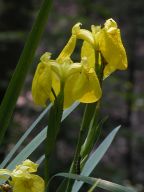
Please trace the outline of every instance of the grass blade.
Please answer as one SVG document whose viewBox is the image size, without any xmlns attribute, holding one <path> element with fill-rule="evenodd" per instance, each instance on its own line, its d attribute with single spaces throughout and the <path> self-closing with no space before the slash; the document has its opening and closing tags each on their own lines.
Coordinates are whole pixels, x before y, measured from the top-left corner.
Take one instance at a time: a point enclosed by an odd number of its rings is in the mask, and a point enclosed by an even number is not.
<svg viewBox="0 0 144 192">
<path fill-rule="evenodd" d="M 43 118 L 48 112 L 50 110 L 51 106 L 51 103 L 39 116 L 33 123 L 26 131 L 16 144 L 13 148 L 5 158 L 3 162 L 0 164 L 0 168 L 4 168 L 5 165 L 6 167 L 6 165 L 10 160 L 14 154 L 24 141 L 27 137 L 37 125 Z"/>
<path fill-rule="evenodd" d="M 52 0 L 44 0 L 38 15 L 34 24 L 31 32 L 28 38 L 20 58 L 14 73 L 8 87 L 3 100 L 0 107 L 0 143 L 1 145 L 4 136 L 12 114 L 16 104 L 17 99 L 19 95 L 29 69 L 33 61 L 35 52 L 42 35 L 43 32 L 46 25 L 52 2 Z"/>
<path fill-rule="evenodd" d="M 81 173 L 81 175 L 85 176 L 89 176 L 94 169 L 100 161 L 108 149 L 114 138 L 116 134 L 120 128 L 120 126 L 119 126 L 113 130 L 104 140 L 99 146 L 96 150 L 89 158 L 85 164 L 85 165 Z M 74 186 L 73 184 L 72 192 L 76 192 L 79 191 L 79 190 L 83 184 L 83 182 L 81 182 L 75 181 Z"/>
<path fill-rule="evenodd" d="M 105 190 L 112 192 L 137 192 L 133 189 L 128 187 L 125 187 L 121 185 L 114 183 L 104 180 L 91 177 L 84 176 L 75 174 L 67 173 L 60 173 L 56 174 L 56 175 L 52 177 L 50 181 L 54 178 L 54 177 L 59 176 L 67 178 L 81 181 L 91 185 L 93 185 L 97 184 L 97 188 L 98 187 Z"/>
<path fill-rule="evenodd" d="M 18 164 L 19 164 L 27 158 L 28 158 L 31 153 L 35 150 L 36 150 L 39 145 L 44 141 L 46 137 L 47 127 L 45 127 L 30 143 L 19 153 L 7 167 L 7 168 L 11 170 Z M 65 110 L 63 115 L 62 120 L 64 120 L 76 107 L 80 104 L 76 102 L 76 103 L 73 104 L 69 109 Z"/>
</svg>

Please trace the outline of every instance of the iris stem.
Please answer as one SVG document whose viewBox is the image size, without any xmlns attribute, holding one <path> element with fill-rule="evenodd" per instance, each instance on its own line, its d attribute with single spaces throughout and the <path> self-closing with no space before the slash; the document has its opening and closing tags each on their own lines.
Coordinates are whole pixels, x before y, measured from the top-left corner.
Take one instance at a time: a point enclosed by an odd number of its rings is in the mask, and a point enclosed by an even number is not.
<svg viewBox="0 0 144 192">
<path fill-rule="evenodd" d="M 89 155 L 95 143 L 95 142 L 99 136 L 99 125 L 98 120 L 99 122 L 100 105 L 101 99 L 97 102 L 96 106 L 93 116 L 92 120 L 91 125 L 89 123 L 89 129 L 86 140 L 85 141 L 82 147 L 81 152 L 81 156 L 84 158 Z M 102 52 L 96 51 L 96 66 L 95 71 L 96 69 L 97 75 L 102 89 L 103 76 L 104 68 L 106 64 L 106 62 L 104 58 L 101 53 Z"/>
<path fill-rule="evenodd" d="M 91 119 L 94 113 L 96 105 L 96 103 L 92 103 L 90 104 L 86 104 L 86 105 L 83 117 L 81 126 L 78 137 L 76 149 L 73 161 L 70 169 L 70 173 L 75 173 L 80 174 L 80 169 L 81 157 L 80 155 L 81 147 L 85 139 L 85 135 L 87 134 L 88 128 L 91 121 Z M 66 191 L 66 192 L 70 192 L 72 187 L 73 181 L 69 180 L 68 181 Z"/>
<path fill-rule="evenodd" d="M 70 173 L 73 173 L 80 174 L 81 164 L 81 160 L 83 160 L 87 155 L 87 158 L 92 149 L 96 139 L 97 139 L 99 135 L 97 133 L 96 128 L 98 124 L 98 120 L 100 105 L 100 99 L 99 101 L 95 103 L 91 103 L 86 105 L 81 126 L 79 133 L 76 149 L 73 161 L 70 169 Z M 100 84 L 102 87 L 103 74 L 104 66 L 102 62 L 103 62 L 103 59 L 101 53 L 98 51 L 96 51 L 96 62 L 95 66 L 96 66 L 95 70 L 99 79 Z M 70 192 L 72 188 L 73 182 L 74 181 L 68 180 L 67 189 L 66 187 L 66 192 Z M 86 139 L 85 139 L 85 135 L 87 134 Z M 92 123 L 92 126 L 89 125 Z M 82 149 L 82 144 L 83 146 L 83 148 Z M 98 62 L 101 61 L 101 63 Z M 93 119 L 93 123 L 92 121 Z"/>
</svg>

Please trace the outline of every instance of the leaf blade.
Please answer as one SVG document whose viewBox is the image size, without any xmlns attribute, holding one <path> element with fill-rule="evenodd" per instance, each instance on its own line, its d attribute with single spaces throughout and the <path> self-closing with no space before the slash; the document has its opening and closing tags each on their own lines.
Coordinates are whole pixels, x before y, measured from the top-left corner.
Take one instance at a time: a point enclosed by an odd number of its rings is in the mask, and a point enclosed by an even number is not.
<svg viewBox="0 0 144 192">
<path fill-rule="evenodd" d="M 95 185 L 95 183 L 97 183 L 97 187 L 113 192 L 137 192 L 134 189 L 127 187 L 114 183 L 104 180 L 91 177 L 87 177 L 87 176 L 80 175 L 69 173 L 59 173 L 55 175 L 51 178 L 50 182 L 54 177 L 55 177 L 59 176 L 71 179 L 83 181 L 84 182 L 91 185 Z"/>
<path fill-rule="evenodd" d="M 0 108 L 0 126 L 1 124 L 0 133 L 0 144 L 2 143 L 4 136 L 11 118 L 14 109 L 16 104 L 17 99 L 19 95 L 25 80 L 27 74 L 33 61 L 35 52 L 42 35 L 43 32 L 47 22 L 47 20 L 50 10 L 52 4 L 52 0 L 44 0 L 41 7 L 38 15 L 32 28 L 32 30 L 29 35 L 18 63 L 16 67 L 15 71 L 10 82 L 3 99 Z"/>
<path fill-rule="evenodd" d="M 120 126 L 119 126 L 115 128 L 104 140 L 99 146 L 96 150 L 89 158 L 85 164 L 85 165 L 81 173 L 81 175 L 85 176 L 89 176 L 92 171 L 93 171 L 96 166 L 100 161 L 108 149 L 114 138 L 116 134 L 120 128 Z M 73 184 L 72 192 L 76 192 L 80 189 L 83 184 L 83 182 L 79 182 L 75 181 L 74 186 Z"/>
<path fill-rule="evenodd" d="M 23 161 L 36 149 L 37 149 L 38 146 L 43 142 L 46 137 L 47 127 L 45 127 L 30 143 L 25 147 L 24 148 L 13 160 L 7 167 L 7 169 L 8 169 L 12 170 L 16 165 L 21 163 Z M 69 109 L 65 110 L 62 118 L 62 122 L 79 104 L 78 102 L 75 102 Z"/>
<path fill-rule="evenodd" d="M 27 137 L 37 125 L 49 111 L 51 107 L 51 103 L 39 116 L 26 131 L 19 140 L 16 144 L 8 154 L 0 165 L 0 168 L 2 168 L 7 164 L 18 149 Z"/>
</svg>

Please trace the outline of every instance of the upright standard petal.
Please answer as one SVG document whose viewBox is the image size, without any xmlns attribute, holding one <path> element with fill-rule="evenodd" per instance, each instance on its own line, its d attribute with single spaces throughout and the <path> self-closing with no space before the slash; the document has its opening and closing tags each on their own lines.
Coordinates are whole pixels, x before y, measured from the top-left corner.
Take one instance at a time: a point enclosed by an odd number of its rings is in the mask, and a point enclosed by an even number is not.
<svg viewBox="0 0 144 192">
<path fill-rule="evenodd" d="M 35 163 L 28 159 L 26 159 L 26 160 L 22 162 L 22 164 L 16 166 L 16 168 L 12 171 L 14 172 L 15 171 L 19 171 L 20 170 L 24 172 L 25 171 L 26 172 L 33 173 L 31 172 L 36 172 L 38 167 L 38 164 Z"/>
<path fill-rule="evenodd" d="M 104 70 L 104 76 L 105 78 L 111 74 L 113 72 L 118 69 L 121 70 L 125 70 L 127 67 L 127 58 L 124 46 L 123 45 L 121 39 L 120 31 L 117 27 L 117 25 L 115 21 L 111 19 L 110 19 L 106 21 L 105 26 L 101 31 L 98 41 L 99 41 L 99 46 L 101 53 L 106 61 L 107 63 Z"/>
<path fill-rule="evenodd" d="M 56 61 L 60 63 L 60 64 L 63 63 L 63 62 L 65 59 L 70 57 L 74 50 L 76 45 L 76 35 L 72 35 L 69 40 L 68 42 L 61 52 L 56 60 Z"/>
<path fill-rule="evenodd" d="M 89 30 L 83 29 L 80 28 L 81 23 L 77 23 L 76 26 L 75 24 L 72 30 L 72 34 L 77 35 L 75 36 L 79 39 L 83 39 L 82 40 L 86 41 L 92 45 L 94 45 L 94 39 L 92 34 Z"/>
</svg>

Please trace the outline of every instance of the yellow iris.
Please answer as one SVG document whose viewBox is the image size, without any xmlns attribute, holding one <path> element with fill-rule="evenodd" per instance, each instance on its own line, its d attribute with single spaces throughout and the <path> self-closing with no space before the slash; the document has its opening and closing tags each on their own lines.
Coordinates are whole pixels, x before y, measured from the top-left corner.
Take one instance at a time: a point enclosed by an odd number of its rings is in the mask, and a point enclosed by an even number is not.
<svg viewBox="0 0 144 192">
<path fill-rule="evenodd" d="M 101 53 L 107 63 L 104 69 L 104 79 L 108 76 L 113 72 L 118 69 L 121 70 L 125 70 L 127 67 L 127 58 L 124 46 L 123 45 L 121 39 L 120 31 L 117 26 L 117 23 L 112 19 L 108 19 L 105 23 L 103 29 L 99 26 L 92 26 L 92 32 L 89 31 L 84 29 L 80 29 L 80 25 L 78 22 L 79 28 L 76 32 L 77 38 L 84 40 L 84 41 L 81 52 L 81 57 L 87 57 L 88 61 L 91 66 L 95 66 L 95 52 L 97 51 Z"/>
<path fill-rule="evenodd" d="M 0 169 L 0 177 L 3 178 L 7 179 L 9 183 L 12 187 L 12 191 L 15 192 L 23 192 L 27 191 L 28 192 L 44 192 L 44 181 L 40 176 L 33 174 L 33 173 L 37 171 L 37 169 L 38 165 L 27 159 L 21 164 L 17 166 L 16 167 L 13 171 L 11 171 L 7 169 Z M 11 178 L 11 180 L 9 180 L 9 175 Z"/>
<path fill-rule="evenodd" d="M 68 42 L 56 60 L 52 60 L 50 57 L 51 55 L 50 53 L 46 53 L 41 57 L 41 61 L 38 66 L 33 80 L 32 87 L 32 95 L 34 100 L 36 104 L 40 105 L 45 106 L 48 99 L 53 102 L 55 98 L 60 92 L 61 84 L 65 85 L 64 86 L 64 108 L 68 108 L 77 100 L 84 103 L 91 103 L 97 101 L 101 96 L 101 88 L 97 77 L 93 67 L 90 66 L 86 57 L 82 58 L 81 62 L 77 63 L 73 63 L 70 57 L 74 50 L 76 43 L 77 36 L 76 35 L 78 29 L 79 31 L 79 26 L 78 24 L 73 27 L 72 31 L 73 33 Z"/>
</svg>

